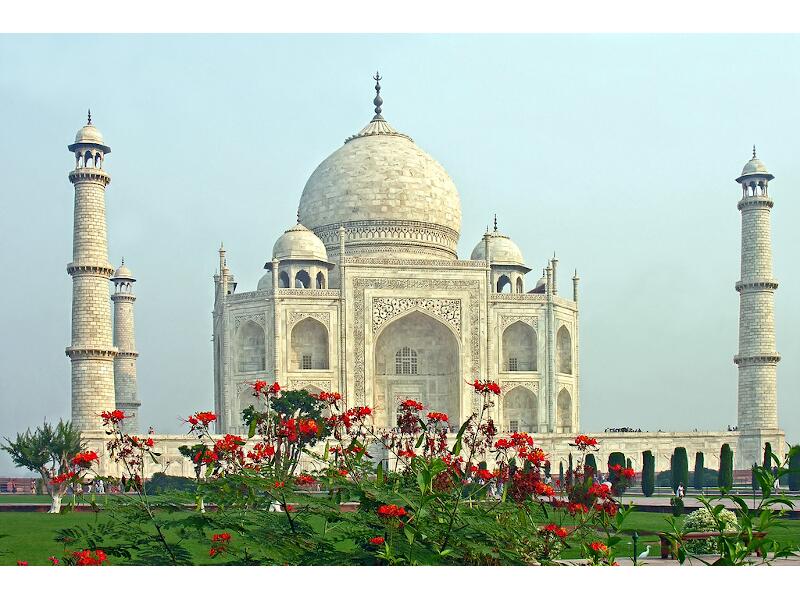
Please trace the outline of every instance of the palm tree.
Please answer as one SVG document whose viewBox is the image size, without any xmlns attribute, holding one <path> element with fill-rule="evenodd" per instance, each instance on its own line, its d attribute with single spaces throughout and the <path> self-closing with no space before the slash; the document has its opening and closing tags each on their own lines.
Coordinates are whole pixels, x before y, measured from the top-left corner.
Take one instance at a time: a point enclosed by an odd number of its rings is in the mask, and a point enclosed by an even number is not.
<svg viewBox="0 0 800 600">
<path fill-rule="evenodd" d="M 60 513 L 61 500 L 66 491 L 67 482 L 55 483 L 51 481 L 55 476 L 69 472 L 71 459 L 84 449 L 78 430 L 69 422 L 60 421 L 55 427 L 46 422 L 32 433 L 30 429 L 23 433 L 18 433 L 15 441 L 5 438 L 7 445 L 0 445 L 1 448 L 9 453 L 15 466 L 25 468 L 41 475 L 44 488 L 52 498 L 50 513 Z"/>
</svg>

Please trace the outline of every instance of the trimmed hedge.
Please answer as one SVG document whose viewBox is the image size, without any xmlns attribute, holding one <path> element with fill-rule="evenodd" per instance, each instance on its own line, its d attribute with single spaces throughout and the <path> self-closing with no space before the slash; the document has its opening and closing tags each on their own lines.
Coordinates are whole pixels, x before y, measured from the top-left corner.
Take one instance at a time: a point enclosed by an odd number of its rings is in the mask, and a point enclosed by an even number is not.
<svg viewBox="0 0 800 600">
<path fill-rule="evenodd" d="M 772 470 L 772 450 L 770 442 L 766 442 L 764 448 L 764 453 L 763 458 L 762 465 L 771 472 Z"/>
<path fill-rule="evenodd" d="M 704 484 L 704 456 L 703 452 L 696 452 L 693 476 L 693 486 L 697 491 L 702 491 Z"/>
<path fill-rule="evenodd" d="M 720 456 L 720 468 L 718 476 L 718 487 L 722 490 L 731 490 L 733 483 L 733 452 L 727 443 L 721 447 Z"/>
<path fill-rule="evenodd" d="M 671 484 L 673 491 L 677 490 L 678 485 L 682 484 L 684 488 L 688 487 L 689 476 L 688 475 L 688 458 L 686 449 L 683 447 L 677 447 L 674 452 L 672 458 L 672 479 Z"/>
<path fill-rule="evenodd" d="M 585 462 L 585 468 L 591 468 L 593 473 L 597 473 L 597 468 L 596 459 L 593 454 L 590 453 L 586 455 Z"/>
<path fill-rule="evenodd" d="M 609 474 L 609 479 L 613 485 L 615 484 L 618 478 L 614 472 L 609 468 L 614 465 L 619 465 L 625 468 L 626 462 L 624 453 L 620 452 L 612 452 L 609 456 L 607 469 Z"/>
<path fill-rule="evenodd" d="M 643 462 L 642 477 L 642 491 L 645 497 L 650 497 L 654 493 L 655 481 L 655 459 L 653 453 L 649 450 L 642 453 Z"/>
<path fill-rule="evenodd" d="M 788 476 L 788 486 L 791 491 L 800 491 L 800 447 L 795 446 L 794 454 L 789 458 L 789 466 L 790 472 Z"/>
</svg>

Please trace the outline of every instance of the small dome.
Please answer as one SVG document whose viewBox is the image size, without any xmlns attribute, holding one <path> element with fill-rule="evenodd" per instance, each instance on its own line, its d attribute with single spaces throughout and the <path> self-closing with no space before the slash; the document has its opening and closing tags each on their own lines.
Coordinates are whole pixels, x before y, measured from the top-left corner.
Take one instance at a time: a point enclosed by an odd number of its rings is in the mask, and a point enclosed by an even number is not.
<svg viewBox="0 0 800 600">
<path fill-rule="evenodd" d="M 321 239 L 314 234 L 311 230 L 299 223 L 287 230 L 276 242 L 273 248 L 273 257 L 279 260 L 309 260 L 327 262 L 328 258 L 325 246 Z"/>
<path fill-rule="evenodd" d="M 497 231 L 486 233 L 489 241 L 488 245 L 489 257 L 491 263 L 496 264 L 515 265 L 524 266 L 524 259 L 520 249 L 509 237 Z M 486 260 L 484 239 L 481 239 L 472 252 L 471 256 L 471 260 Z"/>
<path fill-rule="evenodd" d="M 528 293 L 546 293 L 546 285 L 547 283 L 546 276 L 543 275 L 537 282 L 534 288 Z"/>
<path fill-rule="evenodd" d="M 747 162 L 742 171 L 741 175 L 744 176 L 758 174 L 762 173 L 767 174 L 768 170 L 764 164 L 761 160 L 757 158 L 753 158 Z"/>
<path fill-rule="evenodd" d="M 99 130 L 92 124 L 86 124 L 77 133 L 75 137 L 75 143 L 86 143 L 102 145 L 104 144 L 103 136 Z"/>
<path fill-rule="evenodd" d="M 259 279 L 257 286 L 257 290 L 271 290 L 273 286 L 272 285 L 272 278 L 273 276 L 271 270 L 264 275 Z"/>
<path fill-rule="evenodd" d="M 111 279 L 114 280 L 126 280 L 135 281 L 135 280 L 131 272 L 125 265 L 123 260 L 123 262 L 116 270 L 113 275 Z"/>
</svg>

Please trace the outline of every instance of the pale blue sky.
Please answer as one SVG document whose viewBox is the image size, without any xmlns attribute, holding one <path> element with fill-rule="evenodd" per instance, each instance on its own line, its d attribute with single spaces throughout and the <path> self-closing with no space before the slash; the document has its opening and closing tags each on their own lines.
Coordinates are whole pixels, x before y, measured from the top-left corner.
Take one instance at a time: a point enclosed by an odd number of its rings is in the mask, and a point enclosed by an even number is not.
<svg viewBox="0 0 800 600">
<path fill-rule="evenodd" d="M 459 255 L 466 258 L 496 211 L 501 229 L 518 242 L 535 274 L 555 250 L 560 260 L 560 289 L 567 294 L 573 267 L 581 276 L 581 406 L 584 431 L 623 426 L 654 430 L 720 430 L 736 421 L 737 280 L 739 265 L 738 175 L 754 144 L 774 175 L 773 245 L 777 280 L 776 311 L 780 421 L 790 440 L 800 439 L 800 275 L 797 270 L 800 179 L 797 163 L 800 37 L 794 36 L 674 35 L 290 36 L 0 36 L 0 112 L 4 119 L 0 159 L 2 205 L 0 324 L 4 341 L 0 366 L 0 436 L 69 414 L 70 279 L 64 270 L 72 255 L 72 187 L 66 178 L 73 161 L 67 149 L 89 106 L 112 151 L 105 165 L 113 179 L 107 193 L 110 258 L 116 264 L 122 255 L 138 279 L 136 311 L 141 422 L 165 433 L 182 431 L 180 416 L 212 405 L 211 339 L 212 277 L 222 239 L 241 290 L 253 290 L 277 236 L 292 223 L 303 186 L 315 166 L 370 119 L 374 69 L 383 73 L 384 116 L 443 164 L 459 188 L 464 213 Z M 0 454 L 0 474 L 10 471 L 6 453 Z"/>
</svg>

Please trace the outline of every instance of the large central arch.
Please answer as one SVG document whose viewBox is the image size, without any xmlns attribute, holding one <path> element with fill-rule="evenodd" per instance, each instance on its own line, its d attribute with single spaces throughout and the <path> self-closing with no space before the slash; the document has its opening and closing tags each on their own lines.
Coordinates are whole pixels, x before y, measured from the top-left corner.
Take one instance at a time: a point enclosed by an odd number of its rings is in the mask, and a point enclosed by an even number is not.
<svg viewBox="0 0 800 600">
<path fill-rule="evenodd" d="M 450 418 L 451 428 L 457 426 L 460 421 L 461 387 L 459 342 L 453 331 L 440 321 L 419 311 L 412 311 L 391 322 L 382 329 L 375 343 L 374 364 L 374 410 L 376 426 L 391 427 L 396 425 L 397 404 L 406 397 L 421 401 L 425 408 L 425 415 L 428 411 L 445 412 Z"/>
</svg>

